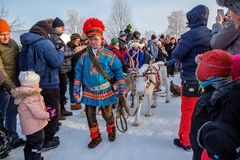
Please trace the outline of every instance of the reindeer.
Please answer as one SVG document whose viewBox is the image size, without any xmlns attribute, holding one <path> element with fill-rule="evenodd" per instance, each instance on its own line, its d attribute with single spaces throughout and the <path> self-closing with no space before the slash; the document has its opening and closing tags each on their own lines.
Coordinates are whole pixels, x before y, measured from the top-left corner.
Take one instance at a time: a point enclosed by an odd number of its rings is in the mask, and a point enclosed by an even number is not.
<svg viewBox="0 0 240 160">
<path fill-rule="evenodd" d="M 135 76 L 135 88 L 138 99 L 138 106 L 136 110 L 135 119 L 133 126 L 139 126 L 140 124 L 140 114 L 142 106 L 143 98 L 146 96 L 148 100 L 148 109 L 146 113 L 145 114 L 146 117 L 149 117 L 153 115 L 152 108 L 156 107 L 157 105 L 157 96 L 158 95 L 154 94 L 154 90 L 157 84 L 156 77 L 158 73 L 160 74 L 160 78 L 161 86 L 163 86 L 167 89 L 165 89 L 166 94 L 166 98 L 165 103 L 169 103 L 170 94 L 169 89 L 169 87 L 167 79 L 167 70 L 165 66 L 163 66 L 163 62 L 155 62 L 157 63 L 149 64 L 151 65 L 145 64 L 143 65 Z M 153 99 L 153 104 L 152 102 Z"/>
</svg>

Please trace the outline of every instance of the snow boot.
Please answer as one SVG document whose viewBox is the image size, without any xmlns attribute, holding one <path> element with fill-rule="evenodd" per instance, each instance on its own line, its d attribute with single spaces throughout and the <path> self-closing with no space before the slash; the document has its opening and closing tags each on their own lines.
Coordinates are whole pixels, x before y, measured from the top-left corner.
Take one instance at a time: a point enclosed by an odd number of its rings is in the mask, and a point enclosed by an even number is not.
<svg viewBox="0 0 240 160">
<path fill-rule="evenodd" d="M 114 124 L 112 125 L 107 125 L 108 139 L 108 140 L 112 142 L 115 141 L 116 137 L 116 128 Z"/>
<path fill-rule="evenodd" d="M 95 138 L 94 137 L 88 145 L 88 148 L 94 148 L 100 144 L 102 140 L 100 133 L 99 136 Z"/>
<path fill-rule="evenodd" d="M 176 138 L 175 138 L 173 142 L 176 146 L 182 148 L 186 151 L 191 151 L 192 147 L 191 149 L 191 146 L 183 146 L 185 145 L 181 144 L 180 139 Z"/>
<path fill-rule="evenodd" d="M 99 126 L 98 125 L 95 127 L 89 128 L 90 132 L 90 136 L 92 140 L 91 141 L 88 145 L 89 148 L 94 148 L 101 143 L 102 140 L 101 135 L 99 132 Z"/>
<path fill-rule="evenodd" d="M 70 105 L 71 110 L 78 110 L 82 109 L 82 108 L 81 104 L 73 103 Z"/>
</svg>

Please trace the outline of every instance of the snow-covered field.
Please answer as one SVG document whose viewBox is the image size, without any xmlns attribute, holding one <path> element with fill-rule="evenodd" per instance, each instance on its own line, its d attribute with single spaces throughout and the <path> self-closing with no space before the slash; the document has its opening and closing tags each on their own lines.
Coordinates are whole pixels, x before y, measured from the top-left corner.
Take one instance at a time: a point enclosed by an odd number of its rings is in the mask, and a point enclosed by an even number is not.
<svg viewBox="0 0 240 160">
<path fill-rule="evenodd" d="M 173 139 L 177 137 L 177 134 L 180 117 L 180 97 L 172 97 L 170 103 L 166 104 L 163 97 L 158 97 L 158 106 L 154 110 L 154 115 L 151 117 L 144 117 L 144 112 L 142 112 L 141 123 L 140 127 L 133 127 L 132 124 L 135 118 L 131 117 L 127 119 L 129 128 L 127 132 L 123 133 L 117 132 L 117 139 L 113 142 L 109 142 L 107 139 L 107 135 L 103 118 L 99 115 L 97 118 L 99 123 L 103 141 L 96 149 L 88 149 L 87 145 L 90 141 L 88 127 L 86 118 L 78 111 L 73 111 L 73 116 L 69 117 L 64 121 L 62 121 L 62 125 L 60 130 L 57 134 L 60 138 L 61 143 L 58 148 L 42 153 L 46 160 L 191 160 L 192 152 L 187 152 L 173 145 Z M 13 150 L 5 160 L 23 160 L 23 147 Z M 174 83 L 180 84 L 179 76 L 174 78 Z M 143 103 L 143 111 L 147 111 L 146 110 Z"/>
</svg>

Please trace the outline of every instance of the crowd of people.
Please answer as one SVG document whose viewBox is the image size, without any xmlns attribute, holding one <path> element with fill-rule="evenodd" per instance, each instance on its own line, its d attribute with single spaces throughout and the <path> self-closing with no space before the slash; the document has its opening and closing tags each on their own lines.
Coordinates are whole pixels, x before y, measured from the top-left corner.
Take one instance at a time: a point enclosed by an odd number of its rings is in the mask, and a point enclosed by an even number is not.
<svg viewBox="0 0 240 160">
<path fill-rule="evenodd" d="M 109 141 L 113 142 L 116 138 L 116 129 L 114 120 L 113 107 L 117 102 L 119 96 L 125 96 L 125 86 L 124 74 L 145 64 L 161 61 L 166 62 L 161 65 L 167 66 L 168 77 L 180 72 L 181 86 L 181 116 L 178 134 L 178 138 L 174 139 L 172 143 L 186 151 L 193 150 L 193 160 L 237 160 L 240 156 L 240 121 L 239 117 L 240 109 L 240 102 L 239 98 L 240 90 L 240 2 L 236 0 L 217 0 L 218 5 L 229 8 L 228 12 L 224 16 L 218 9 L 216 17 L 216 22 L 210 30 L 207 26 L 209 13 L 208 7 L 203 5 L 196 6 L 186 14 L 189 30 L 178 39 L 168 34 L 159 36 L 153 34 L 149 40 L 141 36 L 140 31 L 133 31 L 132 25 L 128 24 L 124 30 L 119 32 L 118 37 L 113 37 L 108 45 L 103 36 L 105 27 L 101 20 L 94 18 L 87 19 L 83 26 L 84 36 L 73 32 L 67 44 L 60 38 L 64 31 L 64 22 L 59 18 L 42 20 L 33 25 L 28 32 L 21 35 L 20 39 L 22 46 L 20 51 L 16 42 L 10 37 L 11 29 L 6 20 L 0 18 L 0 113 L 3 118 L 5 128 L 11 133 L 12 141 L 10 145 L 12 150 L 24 145 L 24 156 L 26 160 L 44 160 L 40 153 L 60 146 L 60 137 L 55 135 L 60 128 L 61 120 L 65 120 L 67 116 L 71 116 L 72 112 L 65 109 L 69 97 L 71 110 L 78 110 L 82 108 L 81 103 L 85 105 L 85 109 L 91 140 L 87 147 L 92 148 L 98 147 L 102 140 L 96 116 L 96 111 L 100 110 L 105 121 Z M 19 114 L 22 131 L 26 136 L 26 140 L 21 139 L 17 130 L 17 114 Z M 1 158 L 8 155 L 9 149 Z M 69 86 L 69 95 L 65 94 Z M 115 88 L 111 85 L 115 82 Z"/>
</svg>

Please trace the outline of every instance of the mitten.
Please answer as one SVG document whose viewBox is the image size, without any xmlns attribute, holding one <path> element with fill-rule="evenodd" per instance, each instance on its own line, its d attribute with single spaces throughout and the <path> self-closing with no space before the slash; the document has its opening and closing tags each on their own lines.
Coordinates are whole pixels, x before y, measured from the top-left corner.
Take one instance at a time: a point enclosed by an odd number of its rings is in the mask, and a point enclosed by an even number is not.
<svg viewBox="0 0 240 160">
<path fill-rule="evenodd" d="M 54 117 L 56 114 L 56 109 L 50 108 L 52 107 L 47 107 L 47 111 L 50 115 L 50 118 Z"/>
<path fill-rule="evenodd" d="M 80 99 L 81 101 L 80 96 L 80 91 L 77 89 L 73 89 L 73 95 L 76 103 L 80 104 Z"/>
</svg>

